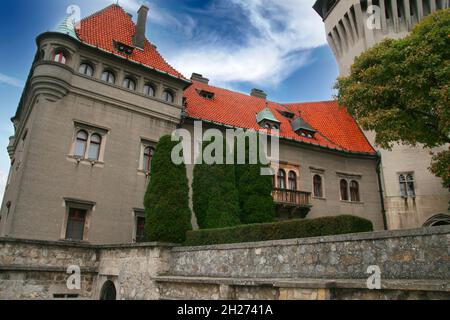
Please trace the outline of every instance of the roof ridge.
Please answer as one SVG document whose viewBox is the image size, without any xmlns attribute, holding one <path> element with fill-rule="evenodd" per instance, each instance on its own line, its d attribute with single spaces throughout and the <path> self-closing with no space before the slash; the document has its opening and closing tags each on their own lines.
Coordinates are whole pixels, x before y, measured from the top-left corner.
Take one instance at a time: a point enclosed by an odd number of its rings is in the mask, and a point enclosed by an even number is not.
<svg viewBox="0 0 450 320">
<path fill-rule="evenodd" d="M 122 10 L 125 14 L 127 12 L 118 4 L 113 3 L 108 6 L 89 15 L 81 19 L 81 21 L 83 21 L 94 17 L 98 15 L 111 8 L 112 7 L 117 7 Z"/>
<path fill-rule="evenodd" d="M 241 95 L 249 98 L 258 99 L 266 102 L 265 108 L 266 106 L 267 108 L 267 103 L 271 103 L 283 108 L 287 109 L 287 107 L 283 104 L 279 102 L 261 98 L 252 96 L 250 94 L 232 90 L 231 89 L 223 88 L 221 87 L 208 84 L 206 84 L 196 80 L 191 80 L 194 82 L 196 82 L 202 85 L 205 85 L 209 87 L 225 91 L 235 94 Z"/>
</svg>

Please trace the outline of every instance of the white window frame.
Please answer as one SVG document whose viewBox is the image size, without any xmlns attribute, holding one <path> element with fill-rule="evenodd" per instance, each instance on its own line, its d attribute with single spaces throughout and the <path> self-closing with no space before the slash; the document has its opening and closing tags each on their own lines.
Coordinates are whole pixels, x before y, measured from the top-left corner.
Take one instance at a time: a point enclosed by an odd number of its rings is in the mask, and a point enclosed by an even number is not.
<svg viewBox="0 0 450 320">
<path fill-rule="evenodd" d="M 72 141 L 70 156 L 77 159 L 96 163 L 100 163 L 104 162 L 104 158 L 106 142 L 108 133 L 108 129 L 101 128 L 86 124 L 82 123 L 75 122 L 74 127 L 74 133 Z M 80 131 L 84 131 L 88 134 L 88 138 L 86 143 L 86 147 L 83 156 L 75 155 L 76 146 L 77 142 L 77 136 Z M 101 139 L 100 148 L 99 152 L 98 159 L 89 159 L 89 154 L 91 143 L 91 139 L 93 135 L 99 135 Z"/>
<path fill-rule="evenodd" d="M 139 160 L 138 171 L 139 171 L 146 174 L 147 176 L 151 173 L 145 170 L 144 169 L 144 155 L 145 149 L 148 147 L 152 147 L 155 151 L 156 149 L 156 143 L 146 139 L 141 138 L 140 149 L 139 156 Z"/>
<path fill-rule="evenodd" d="M 409 199 L 407 198 L 415 199 L 417 196 L 417 184 L 414 171 L 410 171 L 408 172 L 401 172 L 397 173 L 397 176 L 398 188 L 400 196 L 404 199 Z M 410 193 L 408 187 L 408 181 L 409 183 L 408 176 L 411 175 L 412 177 L 412 181 L 414 188 L 414 195 L 410 195 Z M 405 188 L 406 196 L 402 195 L 400 177 L 403 175 L 405 178 Z"/>
</svg>

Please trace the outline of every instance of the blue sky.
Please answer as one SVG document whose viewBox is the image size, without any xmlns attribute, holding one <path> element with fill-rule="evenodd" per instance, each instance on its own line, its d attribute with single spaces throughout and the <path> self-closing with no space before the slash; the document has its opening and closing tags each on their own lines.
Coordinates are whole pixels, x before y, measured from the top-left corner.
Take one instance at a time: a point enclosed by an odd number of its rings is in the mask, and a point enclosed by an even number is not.
<svg viewBox="0 0 450 320">
<path fill-rule="evenodd" d="M 254 87 L 264 89 L 268 94 L 270 100 L 281 102 L 297 102 L 327 100 L 332 98 L 332 88 L 338 73 L 337 66 L 331 51 L 326 44 L 322 21 L 312 8 L 313 0 L 147 0 L 120 0 L 119 4 L 135 17 L 140 4 L 144 3 L 150 7 L 147 35 L 170 64 L 189 77 L 192 72 L 201 73 L 210 79 L 212 84 L 247 93 Z M 0 196 L 2 195 L 9 168 L 9 158 L 6 150 L 8 139 L 14 132 L 10 119 L 15 113 L 30 66 L 36 50 L 35 39 L 40 33 L 54 29 L 65 16 L 69 5 L 79 5 L 82 18 L 117 0 L 8 0 L 3 2 L 0 14 L 0 42 L 3 46 L 0 54 Z"/>
</svg>

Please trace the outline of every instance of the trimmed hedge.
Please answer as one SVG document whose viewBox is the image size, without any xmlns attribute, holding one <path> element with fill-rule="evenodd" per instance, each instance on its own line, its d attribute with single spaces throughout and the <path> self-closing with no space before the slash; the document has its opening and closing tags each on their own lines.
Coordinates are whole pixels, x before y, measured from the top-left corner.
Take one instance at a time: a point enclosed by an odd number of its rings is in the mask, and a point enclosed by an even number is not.
<svg viewBox="0 0 450 320">
<path fill-rule="evenodd" d="M 191 230 L 191 211 L 189 207 L 189 186 L 186 172 L 186 168 L 184 164 L 176 165 L 172 162 L 171 154 L 173 149 L 178 143 L 172 141 L 170 135 L 166 135 L 161 138 L 157 146 L 155 154 L 152 160 L 151 177 L 144 200 L 146 214 L 145 231 L 148 241 L 152 241 L 181 243 L 185 241 L 186 231 Z"/>
<path fill-rule="evenodd" d="M 334 217 L 326 217 L 308 220 L 293 220 L 275 223 L 269 223 L 237 226 L 237 227 L 217 229 L 210 229 L 194 231 L 188 231 L 185 244 L 186 246 L 194 246 L 239 243 L 301 238 L 364 232 L 374 231 L 372 222 L 366 219 L 354 216 L 345 215 Z"/>
<path fill-rule="evenodd" d="M 204 163 L 195 165 L 193 173 L 193 181 L 192 185 L 193 197 L 193 208 L 196 215 L 198 224 L 201 229 L 222 228 L 237 226 L 241 224 L 239 216 L 239 198 L 238 191 L 235 184 L 235 177 L 234 166 L 226 164 L 226 156 L 229 148 L 224 140 L 220 137 L 214 137 L 214 144 L 211 142 L 203 142 L 203 152 L 208 147 L 213 147 L 218 144 L 223 146 L 224 150 L 223 159 L 223 164 L 208 164 Z"/>
</svg>

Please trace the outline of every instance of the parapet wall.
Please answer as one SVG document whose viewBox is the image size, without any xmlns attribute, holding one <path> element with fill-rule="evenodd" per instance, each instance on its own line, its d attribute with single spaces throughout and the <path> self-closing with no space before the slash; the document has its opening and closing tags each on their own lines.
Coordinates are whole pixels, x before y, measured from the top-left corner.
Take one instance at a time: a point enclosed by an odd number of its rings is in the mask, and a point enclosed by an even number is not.
<svg viewBox="0 0 450 320">
<path fill-rule="evenodd" d="M 378 299 L 425 298 L 450 299 L 450 226 L 412 230 L 380 232 L 326 237 L 242 244 L 199 247 L 177 247 L 173 245 L 154 243 L 129 245 L 99 246 L 61 242 L 51 242 L 11 239 L 0 239 L 0 299 L 49 299 L 58 298 L 99 299 L 105 281 L 112 281 L 117 291 L 117 299 L 354 299 Z M 368 290 L 366 286 L 367 266 L 378 265 L 381 271 L 382 290 Z M 69 290 L 66 283 L 69 276 L 67 269 L 71 264 L 81 268 L 81 290 Z"/>
<path fill-rule="evenodd" d="M 255 243 L 184 248 L 180 247 L 172 249 L 172 260 L 170 266 L 170 273 L 179 276 L 234 277 L 265 278 L 296 278 L 367 279 L 367 268 L 372 265 L 376 265 L 380 267 L 383 279 L 449 279 L 450 273 L 450 226 L 409 230 L 375 232 L 314 238 L 275 241 Z"/>
</svg>

